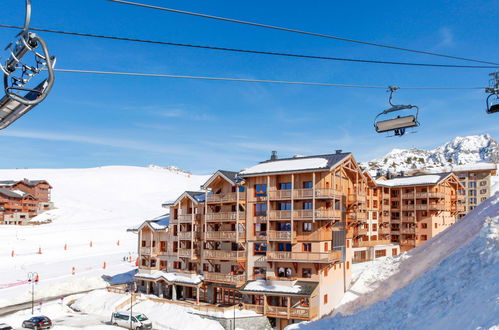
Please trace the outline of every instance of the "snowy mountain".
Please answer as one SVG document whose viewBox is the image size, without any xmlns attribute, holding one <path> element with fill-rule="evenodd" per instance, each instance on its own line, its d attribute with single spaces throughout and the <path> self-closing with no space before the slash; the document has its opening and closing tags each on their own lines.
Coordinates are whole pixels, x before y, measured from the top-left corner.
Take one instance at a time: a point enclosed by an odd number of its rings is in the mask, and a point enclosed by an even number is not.
<svg viewBox="0 0 499 330">
<path fill-rule="evenodd" d="M 495 139 L 489 134 L 462 137 L 457 137 L 433 150 L 415 149 L 394 149 L 382 158 L 376 159 L 362 164 L 374 176 L 379 169 L 384 175 L 389 170 L 391 173 L 403 171 L 405 172 L 417 169 L 435 170 L 438 169 L 447 169 L 454 165 L 462 165 L 473 164 L 479 162 L 492 162 L 499 163 L 499 145 Z"/>
<path fill-rule="evenodd" d="M 375 261 L 357 278 L 332 317 L 326 317 L 318 321 L 289 326 L 288 329 L 450 329 L 495 329 L 499 323 L 499 309 L 498 305 L 499 285 L 499 193 L 497 193 L 447 230 L 420 246 L 400 256 L 383 258 Z"/>
<path fill-rule="evenodd" d="M 53 186 L 52 199 L 56 208 L 37 216 L 38 220 L 51 219 L 53 223 L 36 226 L 0 226 L 0 307 L 16 304 L 30 299 L 29 289 L 24 283 L 28 272 L 37 271 L 41 279 L 36 290 L 36 298 L 49 297 L 102 287 L 108 285 L 100 276 L 105 275 L 111 276 L 129 271 L 135 263 L 123 262 L 123 257 L 131 255 L 134 261 L 137 245 L 137 236 L 125 230 L 130 227 L 168 212 L 160 206 L 164 201 L 173 199 L 186 190 L 197 190 L 207 180 L 208 176 L 194 175 L 173 169 L 155 167 L 108 166 L 83 169 L 22 169 L 0 170 L 0 180 L 19 180 L 25 178 L 46 180 Z M 73 266 L 76 272 L 72 276 Z"/>
</svg>

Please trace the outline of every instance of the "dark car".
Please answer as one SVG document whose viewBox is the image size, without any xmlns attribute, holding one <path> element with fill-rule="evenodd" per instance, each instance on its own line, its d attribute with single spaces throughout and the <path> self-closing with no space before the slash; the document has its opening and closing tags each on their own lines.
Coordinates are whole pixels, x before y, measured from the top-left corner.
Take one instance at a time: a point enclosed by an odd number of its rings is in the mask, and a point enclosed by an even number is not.
<svg viewBox="0 0 499 330">
<path fill-rule="evenodd" d="M 36 316 L 24 321 L 23 320 L 22 326 L 23 328 L 27 328 L 39 330 L 40 329 L 50 329 L 52 326 L 52 322 L 48 317 L 44 316 Z"/>
<path fill-rule="evenodd" d="M 0 323 L 0 330 L 13 330 L 13 328 L 7 324 L 5 323 Z"/>
</svg>

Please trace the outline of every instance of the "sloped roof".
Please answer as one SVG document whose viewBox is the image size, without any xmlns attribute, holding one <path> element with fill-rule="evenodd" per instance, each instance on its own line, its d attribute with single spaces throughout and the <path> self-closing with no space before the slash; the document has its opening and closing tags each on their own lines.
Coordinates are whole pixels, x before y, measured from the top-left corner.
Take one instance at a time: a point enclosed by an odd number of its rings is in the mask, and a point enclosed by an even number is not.
<svg viewBox="0 0 499 330">
<path fill-rule="evenodd" d="M 169 207 L 177 204 L 183 197 L 187 197 L 189 198 L 196 203 L 196 204 L 200 202 L 204 202 L 205 198 L 205 192 L 199 191 L 186 191 L 180 195 L 176 200 L 172 201 L 167 201 L 162 204 L 162 207 Z"/>
<path fill-rule="evenodd" d="M 446 173 L 440 173 L 420 175 L 402 177 L 398 177 L 393 179 L 385 180 L 376 180 L 376 184 L 387 187 L 407 186 L 422 185 L 434 185 L 440 183 L 450 175 L 453 173 L 448 172 Z"/>
<path fill-rule="evenodd" d="M 284 281 L 274 281 L 256 280 L 252 280 L 247 282 L 239 291 L 245 293 L 243 292 L 252 293 L 262 293 L 279 295 L 310 296 L 314 292 L 317 287 L 319 283 L 310 281 L 294 281 L 294 283 L 289 283 L 293 285 L 285 285 L 278 283 Z"/>
<path fill-rule="evenodd" d="M 11 190 L 3 188 L 0 188 L 0 193 L 7 196 L 17 198 L 22 198 L 23 196 Z"/>
<path fill-rule="evenodd" d="M 352 153 L 334 153 L 336 154 L 317 155 L 301 157 L 285 158 L 273 160 L 268 160 L 241 171 L 239 175 L 243 177 L 248 176 L 253 176 L 265 174 L 270 174 L 287 173 L 320 170 L 326 170 L 330 169 L 350 155 Z"/>
<path fill-rule="evenodd" d="M 0 182 L 0 186 L 11 186 L 17 183 L 19 181 L 7 180 L 3 180 L 1 181 Z"/>
<path fill-rule="evenodd" d="M 232 171 L 222 170 L 218 170 L 200 187 L 204 189 L 205 189 L 219 176 L 223 177 L 226 180 L 232 185 L 235 185 L 237 182 L 236 178 L 238 177 L 238 172 Z"/>
</svg>

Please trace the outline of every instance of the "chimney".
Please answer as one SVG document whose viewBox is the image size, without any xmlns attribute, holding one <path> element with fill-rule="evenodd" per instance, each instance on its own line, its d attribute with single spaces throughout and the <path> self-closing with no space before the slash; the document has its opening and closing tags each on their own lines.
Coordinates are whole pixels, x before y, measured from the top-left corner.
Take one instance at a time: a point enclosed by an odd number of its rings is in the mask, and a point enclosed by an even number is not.
<svg viewBox="0 0 499 330">
<path fill-rule="evenodd" d="M 335 152 L 337 153 L 335 154 L 341 154 L 342 152 L 342 150 L 341 149 L 337 149 Z"/>
<path fill-rule="evenodd" d="M 278 159 L 277 151 L 272 151 L 271 155 L 270 160 L 273 161 Z"/>
</svg>

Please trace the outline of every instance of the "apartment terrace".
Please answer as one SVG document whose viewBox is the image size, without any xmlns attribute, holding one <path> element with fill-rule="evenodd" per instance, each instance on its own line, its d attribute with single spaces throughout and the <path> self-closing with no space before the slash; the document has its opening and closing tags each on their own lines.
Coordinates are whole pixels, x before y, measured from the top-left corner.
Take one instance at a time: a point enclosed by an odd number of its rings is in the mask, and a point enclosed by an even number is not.
<svg viewBox="0 0 499 330">
<path fill-rule="evenodd" d="M 231 221 L 236 221 L 237 217 L 237 212 L 219 212 L 215 213 L 209 213 L 205 214 L 204 218 L 206 222 L 210 222 Z M 245 212 L 239 212 L 239 219 L 242 220 L 246 219 L 246 215 Z"/>
<path fill-rule="evenodd" d="M 220 250 L 216 250 L 204 249 L 203 252 L 203 257 L 206 259 L 228 260 L 236 260 L 234 261 L 242 260 L 246 260 L 246 251 L 234 251 Z"/>
<path fill-rule="evenodd" d="M 245 201 L 246 199 L 246 193 L 244 192 L 230 192 L 232 193 L 218 194 L 208 194 L 206 199 L 207 203 L 236 203 L 238 200 L 239 197 L 239 201 Z"/>
<path fill-rule="evenodd" d="M 267 257 L 267 261 L 276 261 L 299 262 L 327 263 L 331 263 L 337 261 L 341 261 L 342 257 L 342 251 L 332 250 L 327 252 L 301 252 L 279 251 L 267 251 L 266 255 Z"/>
<path fill-rule="evenodd" d="M 246 231 L 242 230 L 244 231 L 206 231 L 204 234 L 204 239 L 209 240 L 228 240 L 232 241 L 245 239 L 246 235 Z"/>
<path fill-rule="evenodd" d="M 246 281 L 246 274 L 240 274 L 236 275 L 230 274 L 225 274 L 213 272 L 203 272 L 205 282 L 206 281 L 211 281 L 219 283 L 223 283 L 233 285 L 239 286 L 243 285 Z"/>
<path fill-rule="evenodd" d="M 176 219 L 173 219 L 173 221 L 177 220 L 180 223 L 190 223 L 194 221 L 199 221 L 201 218 L 201 214 L 187 214 L 183 215 L 178 215 Z"/>
<path fill-rule="evenodd" d="M 370 247 L 378 245 L 387 245 L 392 243 L 391 240 L 373 240 L 369 241 L 359 241 L 354 243 L 353 246 L 356 247 Z"/>
<path fill-rule="evenodd" d="M 301 209 L 296 210 L 284 210 L 270 211 L 269 216 L 270 220 L 290 220 L 293 214 L 293 220 L 306 220 L 337 219 L 341 218 L 342 213 L 341 210 L 323 210 Z"/>
<path fill-rule="evenodd" d="M 339 199 L 342 197 L 342 193 L 337 190 L 329 188 L 306 188 L 304 189 L 296 189 L 270 190 L 265 194 L 260 194 L 263 196 L 256 196 L 260 199 L 279 200 L 302 199 Z"/>
<path fill-rule="evenodd" d="M 177 235 L 180 240 L 186 240 L 199 239 L 200 237 L 200 236 L 199 232 L 193 231 L 181 231 L 183 232 L 178 232 Z"/>
</svg>

